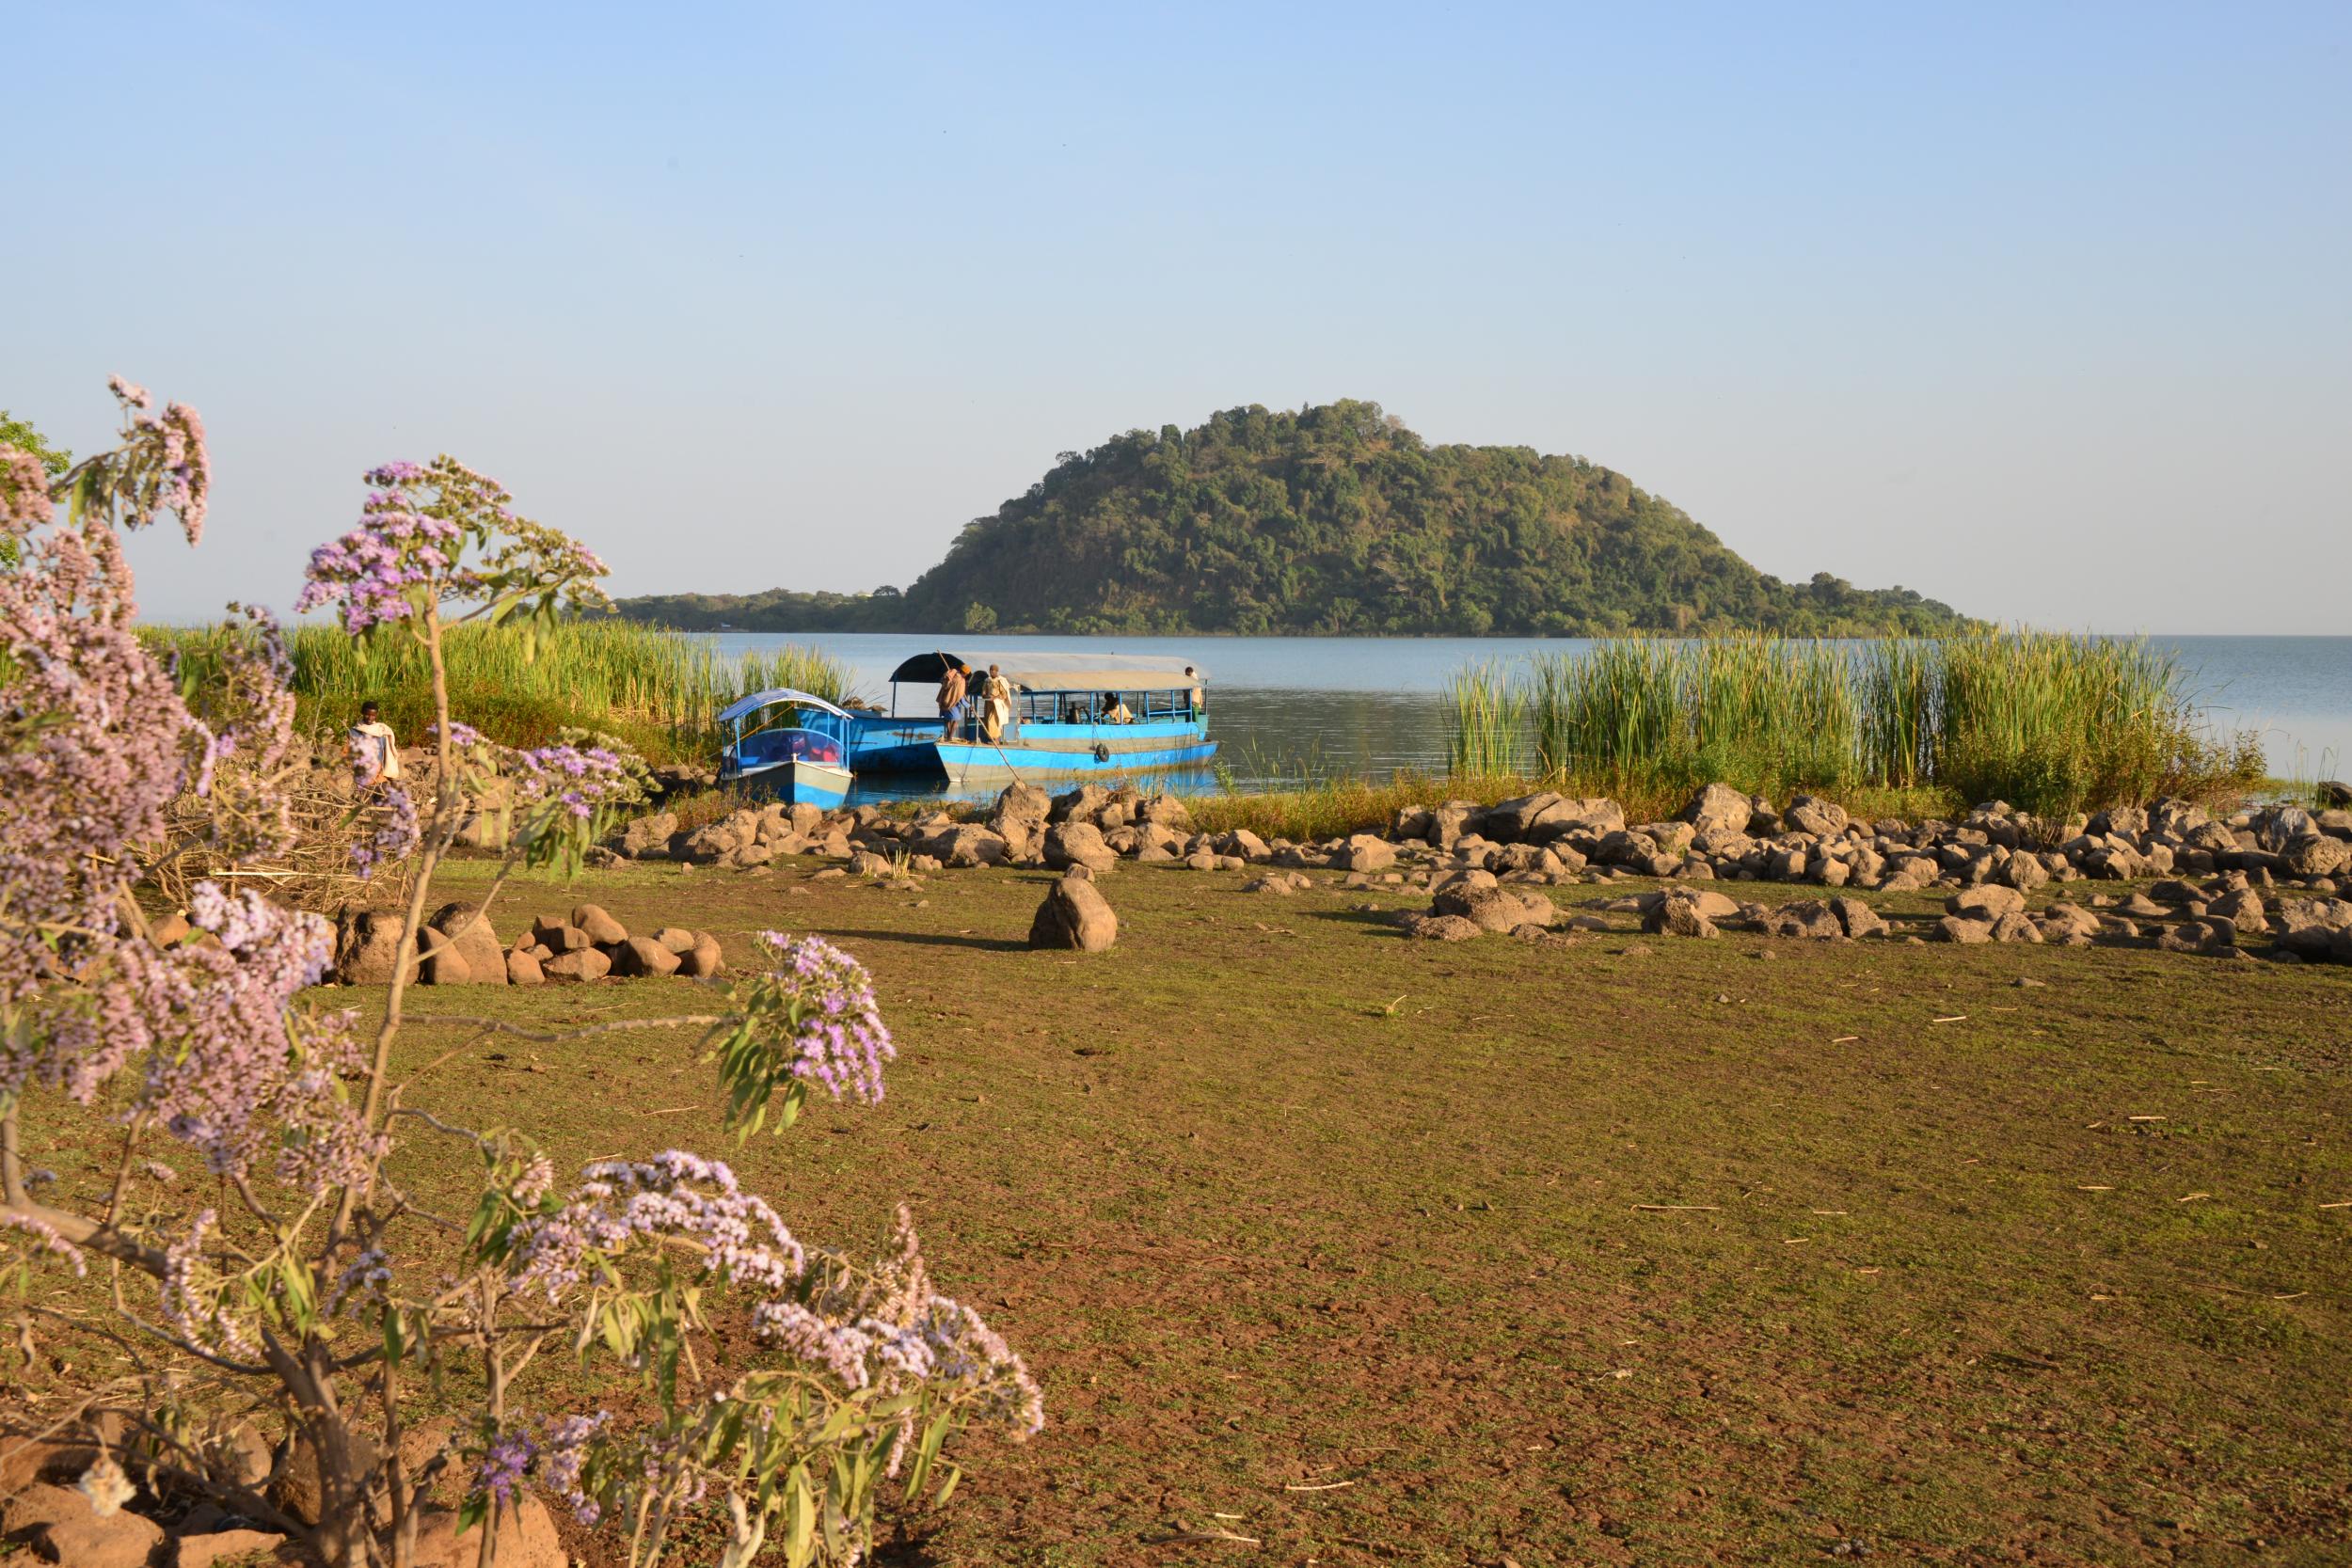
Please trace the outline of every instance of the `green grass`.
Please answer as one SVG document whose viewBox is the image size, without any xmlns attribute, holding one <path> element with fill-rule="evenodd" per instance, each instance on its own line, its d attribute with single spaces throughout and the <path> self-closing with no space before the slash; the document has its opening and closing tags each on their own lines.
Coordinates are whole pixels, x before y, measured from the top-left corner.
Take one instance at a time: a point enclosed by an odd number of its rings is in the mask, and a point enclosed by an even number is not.
<svg viewBox="0 0 2352 1568">
<path fill-rule="evenodd" d="M 406 1069 L 455 1050 L 407 1099 L 466 1122 L 538 1128 L 564 1162 L 675 1147 L 721 1150 L 810 1238 L 879 1243 L 895 1199 L 912 1200 L 943 1288 L 972 1301 L 1028 1355 L 1048 1389 L 1050 1427 L 1032 1446 L 976 1448 L 956 1506 L 901 1521 L 930 1563 L 1104 1565 L 1246 1557 L 1334 1564 L 1805 1561 L 1858 1539 L 1878 1561 L 2201 1561 L 2329 1560 L 2352 1542 L 2342 1416 L 2352 1394 L 2352 1210 L 2345 1121 L 2352 969 L 2224 963 L 2142 950 L 1649 941 L 1618 927 L 1565 945 L 1407 943 L 1381 923 L 1406 893 L 1242 894 L 1243 877 L 1126 866 L 1103 883 L 1122 922 L 1117 948 L 1088 958 L 1021 948 L 1044 878 L 998 870 L 937 874 L 914 893 L 803 878 L 805 863 L 763 878 L 649 865 L 516 889 L 493 916 L 501 933 L 590 896 L 630 924 L 714 927 L 738 962 L 761 927 L 823 931 L 870 965 L 901 1049 L 880 1109 L 814 1108 L 791 1135 L 727 1149 L 711 1075 L 687 1038 L 631 1036 L 553 1049 L 425 1024 L 403 1040 Z M 414 1013 L 480 1012 L 548 1027 L 684 1009 L 684 982 L 421 993 Z M 401 1181 L 426 1205 L 457 1203 L 458 1151 L 427 1140 L 402 1156 Z M 1168 1529 L 1217 1525 L 1264 1548 L 1151 1546 Z M 102 1180 L 108 1143 L 44 1161 L 75 1188 Z M 1571 908 L 1602 902 L 1623 887 L 1554 890 Z M 1915 926 L 1931 898 L 1872 899 Z M 485 873 L 464 864 L 443 885 L 460 898 Z"/>
<path fill-rule="evenodd" d="M 711 716 L 736 697 L 771 687 L 794 687 L 837 702 L 850 694 L 847 670 L 828 656 L 797 645 L 738 658 L 721 655 L 710 639 L 614 620 L 566 622 L 540 634 L 532 649 L 517 628 L 457 627 L 446 634 L 453 715 L 505 745 L 540 745 L 571 725 L 616 733 L 654 761 L 708 760 L 720 739 Z M 423 738 L 432 721 L 430 673 L 421 649 L 409 640 L 389 635 L 373 646 L 363 645 L 331 626 L 302 625 L 289 631 L 298 723 L 307 731 L 337 731 L 355 721 L 360 703 L 373 699 L 403 739 Z M 201 669 L 221 632 L 209 628 L 147 628 L 142 635 Z"/>
<path fill-rule="evenodd" d="M 1485 778 L 1443 777 L 1399 770 L 1385 783 L 1346 775 L 1337 775 L 1282 789 L 1245 794 L 1234 791 L 1187 800 L 1194 829 L 1210 833 L 1246 829 L 1264 839 L 1285 838 L 1304 842 L 1391 829 L 1400 809 L 1462 799 L 1489 803 L 1536 788 L 1534 782 L 1523 777 Z"/>
</svg>

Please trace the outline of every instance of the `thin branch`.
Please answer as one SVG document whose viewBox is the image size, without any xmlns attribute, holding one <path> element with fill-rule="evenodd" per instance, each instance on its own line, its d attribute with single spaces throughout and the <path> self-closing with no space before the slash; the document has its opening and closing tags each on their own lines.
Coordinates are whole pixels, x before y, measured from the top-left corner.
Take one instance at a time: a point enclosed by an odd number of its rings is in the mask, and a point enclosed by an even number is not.
<svg viewBox="0 0 2352 1568">
<path fill-rule="evenodd" d="M 421 1120 L 434 1130 L 448 1135 L 463 1138 L 487 1150 L 491 1147 L 487 1139 L 472 1131 L 444 1121 L 432 1113 L 419 1109 L 395 1105 L 388 1114 L 387 1120 L 405 1117 Z"/>
<path fill-rule="evenodd" d="M 262 1365 L 240 1362 L 207 1351 L 182 1337 L 140 1318 L 118 1303 L 117 1309 L 120 1316 L 146 1334 L 185 1354 L 224 1370 L 243 1375 L 266 1377 L 272 1375 L 272 1368 Z"/>
<path fill-rule="evenodd" d="M 150 1118 L 150 1114 L 142 1109 L 125 1131 L 120 1158 L 102 1222 L 111 1227 L 119 1221 L 122 1202 L 128 1192 L 133 1175 L 133 1157 Z"/>
<path fill-rule="evenodd" d="M 165 1256 L 160 1250 L 143 1245 L 120 1232 L 80 1214 L 27 1200 L 0 1203 L 0 1212 L 24 1217 L 45 1227 L 71 1244 L 123 1261 L 159 1278 L 165 1272 Z"/>
</svg>

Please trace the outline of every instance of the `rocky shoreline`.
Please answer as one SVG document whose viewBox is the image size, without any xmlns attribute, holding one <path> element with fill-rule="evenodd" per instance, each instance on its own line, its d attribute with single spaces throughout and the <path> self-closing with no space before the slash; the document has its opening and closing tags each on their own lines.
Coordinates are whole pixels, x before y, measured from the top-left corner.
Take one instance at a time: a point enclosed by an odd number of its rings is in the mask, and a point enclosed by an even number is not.
<svg viewBox="0 0 2352 1568">
<path fill-rule="evenodd" d="M 2055 820 L 1989 801 L 1957 820 L 1858 820 L 1834 802 L 1799 795 L 1783 809 L 1719 784 L 1701 788 L 1674 820 L 1630 823 L 1615 801 L 1540 792 L 1486 805 L 1466 800 L 1401 811 L 1386 832 L 1302 844 L 1247 832 L 1198 832 L 1181 798 L 1086 784 L 1057 794 L 1016 784 L 976 818 L 937 811 L 907 820 L 870 806 L 827 812 L 809 805 L 749 807 L 691 831 L 666 811 L 634 821 L 606 847 L 612 859 L 666 860 L 755 873 L 784 856 L 814 855 L 840 862 L 850 874 L 901 878 L 945 868 L 1004 865 L 1106 874 L 1125 862 L 1230 871 L 1263 868 L 1250 892 L 1292 893 L 1309 869 L 1341 873 L 1343 886 L 1428 891 L 1430 909 L 1400 919 L 1409 935 L 1438 939 L 1553 927 L 1562 911 L 1539 888 L 1651 879 L 1668 885 L 1611 909 L 1638 914 L 1651 934 L 1705 937 L 1727 928 L 1794 938 L 1915 937 L 1955 943 L 2142 942 L 2199 954 L 2242 953 L 2241 937 L 2268 937 L 2267 952 L 2281 960 L 2352 962 L 2352 810 L 2274 805 L 2217 816 L 2179 799 Z M 1924 929 L 1904 932 L 1854 893 L 1915 893 L 1947 889 L 1944 914 Z M 1733 883 L 1791 884 L 1836 890 L 1844 896 L 1773 901 L 1734 896 Z M 2080 895 L 2032 907 L 2046 888 L 2082 882 L 2151 883 L 2126 899 Z"/>
</svg>

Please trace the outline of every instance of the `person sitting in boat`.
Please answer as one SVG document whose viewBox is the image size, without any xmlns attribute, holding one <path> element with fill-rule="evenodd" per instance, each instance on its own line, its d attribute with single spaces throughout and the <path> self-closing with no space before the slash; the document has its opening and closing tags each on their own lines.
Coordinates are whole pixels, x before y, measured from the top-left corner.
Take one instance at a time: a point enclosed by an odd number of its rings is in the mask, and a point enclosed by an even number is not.
<svg viewBox="0 0 2352 1568">
<path fill-rule="evenodd" d="M 1134 722 L 1134 715 L 1118 693 L 1104 693 L 1101 718 L 1104 722 L 1120 724 Z"/>
<path fill-rule="evenodd" d="M 948 662 L 943 672 L 937 697 L 943 725 L 942 739 L 954 739 L 956 728 L 964 712 L 968 688 L 967 673 L 960 663 Z"/>
</svg>

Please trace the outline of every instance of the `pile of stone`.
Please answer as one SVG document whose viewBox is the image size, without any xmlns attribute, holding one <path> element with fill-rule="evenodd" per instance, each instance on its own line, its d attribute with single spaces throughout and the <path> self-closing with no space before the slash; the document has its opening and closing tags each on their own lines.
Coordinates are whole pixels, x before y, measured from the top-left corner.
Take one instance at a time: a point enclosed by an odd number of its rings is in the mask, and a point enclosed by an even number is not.
<svg viewBox="0 0 2352 1568">
<path fill-rule="evenodd" d="M 670 975 L 707 979 L 723 972 L 721 946 L 711 933 L 670 926 L 637 937 L 597 904 L 580 904 L 565 915 L 543 914 L 510 944 L 502 944 L 478 905 L 455 901 L 439 909 L 420 931 L 416 980 L 428 985 L 488 984 L 517 985 Z M 389 984 L 395 970 L 403 917 L 397 911 L 348 910 L 337 920 L 335 975 L 344 984 Z"/>
<path fill-rule="evenodd" d="M 2218 818 L 2179 800 L 2058 820 L 1988 802 L 1958 821 L 1855 820 L 1836 804 L 1800 795 L 1784 810 L 1718 784 L 1703 788 L 1675 821 L 1630 823 L 1615 801 L 1543 792 L 1483 806 L 1467 800 L 1402 810 L 1389 831 L 1310 843 L 1269 842 L 1246 830 L 1196 834 L 1180 799 L 1087 784 L 1058 795 L 1015 784 L 978 819 L 941 812 L 896 820 L 873 805 L 827 813 L 810 805 L 745 808 L 698 830 L 680 832 L 674 812 L 638 819 L 609 845 L 617 855 L 748 868 L 803 852 L 847 862 L 857 854 L 919 873 L 949 866 L 1009 865 L 1109 870 L 1121 859 L 1227 871 L 1253 865 L 1323 869 L 1401 881 L 1478 868 L 1506 880 L 1561 885 L 1618 876 L 1800 883 L 1892 892 L 1994 883 L 2027 893 L 2045 884 L 2243 872 L 2264 886 L 2291 881 L 2328 895 L 2352 876 L 2352 810 L 2272 806 Z"/>
<path fill-rule="evenodd" d="M 94 1418 L 106 1439 L 103 1445 L 87 1431 L 59 1434 L 0 1431 L 0 1560 L 54 1562 L 76 1568 L 233 1568 L 315 1560 L 284 1533 L 236 1513 L 213 1497 L 177 1488 L 178 1470 L 140 1462 L 147 1442 L 110 1412 Z M 307 1440 L 295 1436 L 274 1445 L 250 1422 L 215 1420 L 194 1437 L 215 1475 L 257 1493 L 291 1520 L 316 1527 L 326 1515 L 317 1465 Z M 516 1494 L 514 1513 L 502 1520 L 493 1557 L 497 1568 L 563 1568 L 570 1560 L 547 1504 L 523 1488 Z M 427 1501 L 421 1509 L 413 1560 L 418 1568 L 475 1568 L 482 1545 L 479 1530 L 460 1534 L 456 1510 Z M 102 1515 L 78 1482 L 103 1453 L 115 1456 L 135 1485 L 127 1502 Z M 447 1443 L 445 1423 L 432 1423 L 401 1444 L 412 1475 Z"/>
<path fill-rule="evenodd" d="M 1561 875 L 1616 872 L 1666 879 L 1801 882 L 1893 892 L 1993 883 L 2026 891 L 2052 882 L 2238 872 L 2314 885 L 2352 874 L 2352 812 L 2272 806 L 2217 820 L 2191 802 L 2174 800 L 2059 820 L 2033 816 L 1997 801 L 1980 806 L 1958 822 L 1857 821 L 1834 803 L 1801 795 L 1783 812 L 1720 784 L 1700 790 L 1676 821 L 1629 824 L 1615 802 L 1541 793 L 1481 808 L 1466 801 L 1400 812 L 1391 838 L 1418 842 L 1496 871 Z"/>
<path fill-rule="evenodd" d="M 675 812 L 656 813 L 632 822 L 605 847 L 620 857 L 748 869 L 800 853 L 844 861 L 870 855 L 869 872 L 883 866 L 920 873 L 949 867 L 1006 865 L 1064 869 L 1074 863 L 1107 872 L 1122 856 L 1143 861 L 1177 861 L 1211 846 L 1188 831 L 1189 811 L 1178 798 L 1088 784 L 1055 797 L 1034 786 L 1015 784 L 1004 790 L 984 818 L 967 820 L 943 811 L 900 820 L 871 805 L 828 812 L 808 804 L 745 807 L 699 829 L 681 831 Z"/>
<path fill-rule="evenodd" d="M 1261 870 L 1252 892 L 1296 892 L 1303 870 L 1339 871 L 1345 886 L 1425 889 L 1433 900 L 1415 928 L 1434 937 L 1548 926 L 1549 900 L 1514 894 L 1517 903 L 1472 894 L 1645 877 L 1677 884 L 1774 882 L 1886 893 L 1997 888 L 2026 895 L 2054 884 L 2218 878 L 2175 907 L 2298 889 L 2321 904 L 2352 888 L 2352 809 L 2274 805 L 2217 817 L 2183 800 L 2056 820 L 1989 801 L 1956 821 L 1857 820 L 1835 803 L 1802 794 L 1783 808 L 1719 784 L 1701 788 L 1674 821 L 1629 822 L 1616 801 L 1541 792 L 1487 805 L 1463 800 L 1401 810 L 1387 831 L 1310 842 L 1264 839 L 1248 830 L 1197 833 L 1180 799 L 1088 784 L 1057 794 L 1014 784 L 977 817 L 938 811 L 907 820 L 868 806 L 825 813 L 812 806 L 747 808 L 689 832 L 667 812 L 639 820 L 609 846 L 618 855 L 755 869 L 783 855 L 811 854 L 846 863 L 850 872 L 892 880 L 949 867 L 997 865 L 1110 873 L 1122 860 L 1211 871 Z M 1690 893 L 1659 916 L 1695 935 L 1701 924 L 1794 936 L 1874 935 L 1876 915 L 1858 898 L 1760 904 Z M 2031 915 L 1996 896 L 1946 911 L 1954 925 L 1914 933 L 1947 941 L 2065 941 L 2089 919 L 2100 936 L 2122 938 L 2124 917 L 2094 916 L 2069 903 Z M 2215 911 L 2182 914 L 2160 939 L 2206 950 L 2228 945 Z"/>
<path fill-rule="evenodd" d="M 1407 911 L 1398 919 L 1407 935 L 1422 940 L 1457 941 L 1492 933 L 1526 936 L 1542 934 L 1559 919 L 1559 909 L 1546 894 L 1521 892 L 1502 886 L 1494 875 L 1482 869 L 1467 868 L 1447 876 L 1433 886 L 1431 908 L 1425 912 Z"/>
<path fill-rule="evenodd" d="M 2152 945 L 2167 951 L 2220 956 L 2239 953 L 2241 936 L 2270 936 L 2270 957 L 2284 961 L 2352 961 L 2352 902 L 2331 897 L 2282 897 L 2267 904 L 2240 873 L 2231 873 L 2201 886 L 2169 879 L 2122 900 L 2097 895 L 2089 907 L 2058 899 L 2035 911 L 2017 890 L 1999 884 L 1979 884 L 1947 896 L 1942 913 L 1911 936 L 1955 944 L 2022 942 L 2082 947 L 2096 942 Z M 1727 928 L 1787 938 L 1850 939 L 1907 934 L 1861 898 L 1800 899 L 1773 906 L 1738 902 L 1703 884 L 1677 883 L 1611 907 L 1641 915 L 1642 928 L 1651 934 L 1707 939 Z"/>
</svg>

